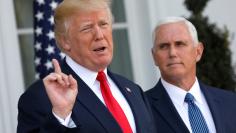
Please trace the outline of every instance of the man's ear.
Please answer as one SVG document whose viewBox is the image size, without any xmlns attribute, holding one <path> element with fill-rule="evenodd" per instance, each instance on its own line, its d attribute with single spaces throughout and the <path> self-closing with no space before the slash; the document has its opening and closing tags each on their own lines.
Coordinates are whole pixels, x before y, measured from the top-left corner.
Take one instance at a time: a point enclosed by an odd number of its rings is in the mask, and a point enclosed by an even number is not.
<svg viewBox="0 0 236 133">
<path fill-rule="evenodd" d="M 197 49 L 197 53 L 196 62 L 200 61 L 201 58 L 204 50 L 204 46 L 202 42 L 199 42 L 197 46 L 196 45 Z"/>
<path fill-rule="evenodd" d="M 157 60 L 155 54 L 154 47 L 152 48 L 151 49 L 153 60 L 156 66 L 159 66 L 156 60 Z"/>
<path fill-rule="evenodd" d="M 69 39 L 64 35 L 62 35 L 59 37 L 59 41 L 61 48 L 65 51 L 70 51 L 71 47 Z"/>
</svg>

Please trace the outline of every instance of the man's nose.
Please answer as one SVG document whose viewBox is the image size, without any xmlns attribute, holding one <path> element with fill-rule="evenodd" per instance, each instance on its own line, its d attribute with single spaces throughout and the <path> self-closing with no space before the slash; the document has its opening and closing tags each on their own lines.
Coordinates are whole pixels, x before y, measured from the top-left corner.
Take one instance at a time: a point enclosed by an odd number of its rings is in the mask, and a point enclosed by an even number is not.
<svg viewBox="0 0 236 133">
<path fill-rule="evenodd" d="M 170 57 L 175 57 L 177 53 L 177 51 L 175 47 L 174 46 L 170 46 L 169 53 Z"/>
<path fill-rule="evenodd" d="M 102 31 L 101 27 L 97 26 L 95 26 L 95 38 L 96 40 L 100 40 L 103 39 L 104 36 Z"/>
</svg>

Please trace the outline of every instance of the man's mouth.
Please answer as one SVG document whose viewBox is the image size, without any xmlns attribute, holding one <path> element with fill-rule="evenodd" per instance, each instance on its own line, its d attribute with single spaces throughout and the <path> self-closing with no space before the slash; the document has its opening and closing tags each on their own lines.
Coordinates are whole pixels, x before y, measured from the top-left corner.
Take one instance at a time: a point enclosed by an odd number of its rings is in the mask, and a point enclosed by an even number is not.
<svg viewBox="0 0 236 133">
<path fill-rule="evenodd" d="M 170 63 L 166 66 L 171 66 L 178 65 L 182 65 L 182 63 Z"/>
<path fill-rule="evenodd" d="M 100 47 L 93 50 L 96 52 L 102 52 L 107 48 L 105 47 Z"/>
</svg>

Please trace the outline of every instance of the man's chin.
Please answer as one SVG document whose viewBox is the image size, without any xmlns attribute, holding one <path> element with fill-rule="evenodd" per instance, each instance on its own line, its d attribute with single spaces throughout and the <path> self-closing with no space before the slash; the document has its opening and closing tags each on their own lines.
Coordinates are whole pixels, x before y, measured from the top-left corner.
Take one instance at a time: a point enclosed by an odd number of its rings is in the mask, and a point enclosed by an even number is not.
<svg viewBox="0 0 236 133">
<path fill-rule="evenodd" d="M 96 60 L 97 64 L 96 62 L 97 66 L 100 66 L 101 70 L 103 67 L 103 69 L 107 68 L 110 64 L 111 63 L 111 59 L 104 59 L 100 60 Z"/>
<path fill-rule="evenodd" d="M 166 75 L 171 78 L 179 78 L 184 76 L 184 72 L 179 70 L 172 70 L 168 71 Z"/>
</svg>

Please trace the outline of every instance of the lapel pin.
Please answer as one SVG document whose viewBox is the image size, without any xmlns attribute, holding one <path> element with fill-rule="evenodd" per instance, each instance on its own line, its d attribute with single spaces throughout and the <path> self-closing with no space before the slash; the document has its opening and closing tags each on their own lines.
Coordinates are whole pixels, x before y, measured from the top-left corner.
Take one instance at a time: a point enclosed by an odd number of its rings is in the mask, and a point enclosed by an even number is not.
<svg viewBox="0 0 236 133">
<path fill-rule="evenodd" d="M 130 88 L 126 87 L 125 87 L 128 92 L 131 92 Z"/>
</svg>

